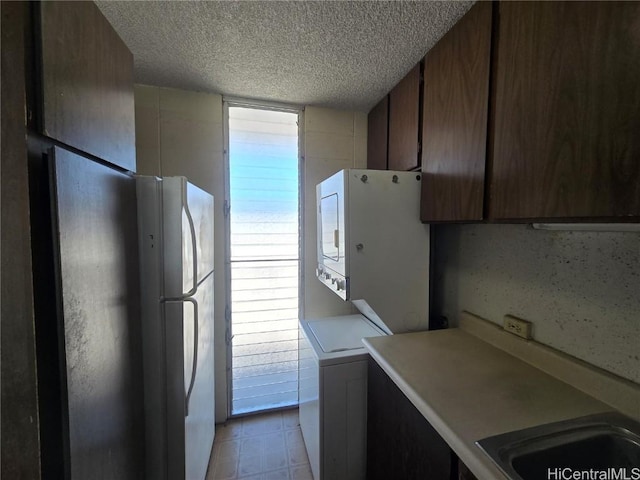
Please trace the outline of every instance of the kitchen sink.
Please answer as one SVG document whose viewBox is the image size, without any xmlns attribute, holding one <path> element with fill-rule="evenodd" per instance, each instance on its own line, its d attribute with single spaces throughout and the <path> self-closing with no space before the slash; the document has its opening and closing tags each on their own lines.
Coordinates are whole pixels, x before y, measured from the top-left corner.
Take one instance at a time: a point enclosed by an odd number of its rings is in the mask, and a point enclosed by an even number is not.
<svg viewBox="0 0 640 480">
<path fill-rule="evenodd" d="M 602 472 L 613 468 L 627 476 L 607 478 L 640 478 L 640 423 L 619 413 L 609 412 L 534 427 L 490 437 L 475 443 L 486 453 L 509 478 L 517 480 L 575 478 L 565 476 L 577 471 L 587 471 Z"/>
</svg>

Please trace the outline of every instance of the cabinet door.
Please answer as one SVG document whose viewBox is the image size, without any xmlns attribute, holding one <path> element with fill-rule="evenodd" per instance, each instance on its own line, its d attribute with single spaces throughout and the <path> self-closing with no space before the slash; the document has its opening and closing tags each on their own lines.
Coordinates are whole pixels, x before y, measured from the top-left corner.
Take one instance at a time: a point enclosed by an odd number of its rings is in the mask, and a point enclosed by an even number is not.
<svg viewBox="0 0 640 480">
<path fill-rule="evenodd" d="M 492 164 L 490 216 L 497 219 L 567 218 L 640 216 L 640 50 L 640 2 L 500 2 L 495 74 L 495 126 Z"/>
<path fill-rule="evenodd" d="M 457 458 L 448 445 L 374 360 L 369 358 L 368 368 L 367 449 L 367 480 L 410 479 L 420 479 L 441 480 L 458 479 Z"/>
<path fill-rule="evenodd" d="M 389 96 L 389 149 L 388 160 L 389 170 L 411 170 L 420 167 L 418 152 L 419 143 L 420 73 L 420 64 L 418 64 L 394 87 Z"/>
<path fill-rule="evenodd" d="M 135 136 L 133 82 L 133 56 L 93 2 L 41 2 L 40 7 L 41 24 L 42 98 L 43 102 L 42 123 L 43 134 L 108 161 L 127 170 L 135 171 Z"/>
<path fill-rule="evenodd" d="M 323 438 L 322 453 L 322 479 L 333 479 L 356 480 L 365 478 L 366 463 L 367 387 L 367 361 L 356 361 L 337 365 L 323 366 L 322 371 L 323 390 L 322 397 Z"/>
<path fill-rule="evenodd" d="M 379 170 L 387 170 L 388 128 L 388 94 L 369 112 L 368 117 L 367 159 L 367 168 Z"/>
<path fill-rule="evenodd" d="M 62 466 L 70 474 L 63 478 L 80 479 L 108 478 L 137 480 L 143 476 L 144 457 L 142 369 L 138 269 L 137 229 L 136 198 L 135 182 L 129 176 L 59 148 L 55 148 L 51 157 L 51 201 L 53 241 L 56 251 L 56 278 L 47 288 L 54 287 L 59 311 L 41 317 L 37 328 L 52 334 L 43 341 L 50 349 L 56 344 L 58 359 L 40 357 L 39 361 L 56 365 L 58 369 L 58 389 L 62 403 L 59 410 L 48 405 L 44 409 L 49 423 L 55 415 L 62 431 L 43 433 L 51 440 L 56 435 L 63 436 L 63 457 L 53 464 L 58 471 L 44 472 L 43 478 L 62 478 Z"/>
<path fill-rule="evenodd" d="M 423 97 L 422 164 L 421 218 L 422 222 L 439 221 L 467 221 L 482 220 L 483 214 L 490 62 L 492 11 L 492 2 L 478 2 L 425 56 Z"/>
</svg>

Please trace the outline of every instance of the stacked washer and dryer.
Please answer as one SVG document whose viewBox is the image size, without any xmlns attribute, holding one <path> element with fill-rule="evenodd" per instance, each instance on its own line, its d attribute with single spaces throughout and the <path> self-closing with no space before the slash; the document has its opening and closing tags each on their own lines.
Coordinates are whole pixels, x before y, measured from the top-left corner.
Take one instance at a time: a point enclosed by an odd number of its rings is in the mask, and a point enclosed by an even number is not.
<svg viewBox="0 0 640 480">
<path fill-rule="evenodd" d="M 362 338 L 428 329 L 429 291 L 429 226 L 420 223 L 420 172 L 405 172 L 350 169 L 338 172 L 317 186 L 317 278 L 345 301 L 349 301 L 360 313 L 335 317 L 300 320 L 299 339 L 299 406 L 301 428 L 315 480 L 363 480 L 366 474 L 367 372 L 367 353 L 362 342 Z"/>
</svg>

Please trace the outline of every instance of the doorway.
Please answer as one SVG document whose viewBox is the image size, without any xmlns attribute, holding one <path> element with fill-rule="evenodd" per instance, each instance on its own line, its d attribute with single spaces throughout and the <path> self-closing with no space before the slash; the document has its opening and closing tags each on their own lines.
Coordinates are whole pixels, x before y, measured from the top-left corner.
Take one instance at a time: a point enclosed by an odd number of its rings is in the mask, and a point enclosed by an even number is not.
<svg viewBox="0 0 640 480">
<path fill-rule="evenodd" d="M 298 111 L 239 105 L 229 102 L 226 106 L 228 126 L 228 185 L 227 194 L 228 240 L 227 259 L 230 296 L 227 307 L 228 344 L 230 407 L 232 416 L 296 405 L 298 401 L 298 327 L 300 284 L 300 195 Z"/>
</svg>

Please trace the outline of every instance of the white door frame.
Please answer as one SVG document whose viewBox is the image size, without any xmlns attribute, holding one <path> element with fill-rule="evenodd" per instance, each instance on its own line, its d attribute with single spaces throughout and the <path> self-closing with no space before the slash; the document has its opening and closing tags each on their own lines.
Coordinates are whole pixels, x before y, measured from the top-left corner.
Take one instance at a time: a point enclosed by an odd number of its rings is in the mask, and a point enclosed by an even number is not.
<svg viewBox="0 0 640 480">
<path fill-rule="evenodd" d="M 304 181 L 305 177 L 304 168 L 304 107 L 294 105 L 251 100 L 234 97 L 223 96 L 223 136 L 224 148 L 223 152 L 224 190 L 224 229 L 225 243 L 224 247 L 225 261 L 225 329 L 226 365 L 227 418 L 232 418 L 232 369 L 233 365 L 232 352 L 232 343 L 233 333 L 232 328 L 231 295 L 231 269 L 230 200 L 230 170 L 229 147 L 229 107 L 241 107 L 294 113 L 298 114 L 298 192 L 299 196 L 298 239 L 299 250 L 298 255 L 299 260 L 298 279 L 299 290 L 298 315 L 300 319 L 304 308 L 304 262 L 303 239 L 302 235 L 304 223 Z"/>
</svg>

